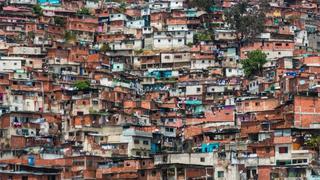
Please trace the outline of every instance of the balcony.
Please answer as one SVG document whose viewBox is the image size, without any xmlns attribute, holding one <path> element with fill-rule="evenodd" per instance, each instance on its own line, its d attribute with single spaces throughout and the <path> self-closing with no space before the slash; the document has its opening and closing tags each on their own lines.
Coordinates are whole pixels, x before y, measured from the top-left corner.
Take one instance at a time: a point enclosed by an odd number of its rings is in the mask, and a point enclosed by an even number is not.
<svg viewBox="0 0 320 180">
<path fill-rule="evenodd" d="M 271 165 L 275 164 L 275 159 L 271 157 L 272 158 L 265 158 L 257 157 L 257 155 L 256 154 L 252 154 L 249 156 L 239 157 L 239 161 L 235 162 L 237 164 L 243 164 L 247 167 L 261 166 L 266 165 Z"/>
<path fill-rule="evenodd" d="M 307 159 L 309 160 L 313 158 L 316 154 L 316 152 L 308 150 L 293 150 L 291 153 L 292 160 L 293 159 Z"/>
</svg>

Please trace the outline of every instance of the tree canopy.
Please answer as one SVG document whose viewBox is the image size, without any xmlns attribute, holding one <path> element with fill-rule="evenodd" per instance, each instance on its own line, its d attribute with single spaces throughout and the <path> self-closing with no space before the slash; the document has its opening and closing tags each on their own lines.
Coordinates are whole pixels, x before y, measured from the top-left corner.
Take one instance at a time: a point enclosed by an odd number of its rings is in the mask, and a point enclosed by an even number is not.
<svg viewBox="0 0 320 180">
<path fill-rule="evenodd" d="M 255 50 L 247 53 L 247 59 L 241 61 L 244 71 L 246 77 L 251 77 L 255 75 L 260 76 L 262 76 L 263 72 L 263 66 L 267 61 L 267 55 L 263 52 L 260 50 Z"/>
<path fill-rule="evenodd" d="M 214 5 L 215 5 L 215 0 L 190 0 L 189 3 L 188 3 L 190 7 L 196 7 L 200 9 L 205 11 L 210 12 L 210 8 Z"/>
<path fill-rule="evenodd" d="M 108 45 L 110 44 L 105 43 L 104 42 L 100 48 L 100 51 L 104 53 L 111 50 L 110 46 Z"/>
<path fill-rule="evenodd" d="M 55 16 L 54 19 L 54 23 L 57 25 L 61 26 L 65 26 L 66 22 L 65 21 L 62 17 Z"/>
<path fill-rule="evenodd" d="M 42 13 L 42 9 L 41 6 L 37 4 L 38 5 L 34 5 L 32 9 L 33 13 L 37 15 L 37 16 L 41 16 L 43 12 Z"/>
<path fill-rule="evenodd" d="M 87 80 L 80 80 L 75 82 L 74 87 L 78 90 L 85 90 L 90 89 L 90 82 Z"/>
<path fill-rule="evenodd" d="M 76 34 L 71 31 L 66 31 L 64 35 L 65 42 L 71 44 L 75 44 L 75 43 L 77 40 Z"/>
<path fill-rule="evenodd" d="M 320 142 L 320 136 L 313 136 L 305 142 L 305 145 L 309 146 L 315 150 L 318 150 L 319 152 Z"/>
<path fill-rule="evenodd" d="M 79 10 L 77 12 L 78 15 L 87 15 L 87 16 L 91 15 L 90 10 L 88 8 L 84 7 Z"/>
<path fill-rule="evenodd" d="M 236 30 L 237 32 L 237 37 L 239 41 L 247 40 L 251 41 L 250 40 L 260 33 L 264 31 L 264 29 L 265 17 L 263 7 L 264 9 L 265 5 L 261 5 L 261 8 L 253 7 L 249 6 L 249 4 L 245 1 L 241 1 L 241 2 L 235 5 L 231 8 L 225 11 L 226 19 L 226 21 L 231 29 Z"/>
</svg>

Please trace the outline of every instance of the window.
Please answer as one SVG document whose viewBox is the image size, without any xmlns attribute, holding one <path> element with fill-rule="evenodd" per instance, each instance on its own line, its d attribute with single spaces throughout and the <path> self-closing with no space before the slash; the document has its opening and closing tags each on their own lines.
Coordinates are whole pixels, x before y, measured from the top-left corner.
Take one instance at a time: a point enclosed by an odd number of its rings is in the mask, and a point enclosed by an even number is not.
<svg viewBox="0 0 320 180">
<path fill-rule="evenodd" d="M 22 176 L 22 180 L 28 180 L 28 176 Z"/>
<path fill-rule="evenodd" d="M 144 146 L 145 145 L 149 145 L 149 141 L 143 141 Z"/>
<path fill-rule="evenodd" d="M 198 93 L 199 92 L 201 91 L 201 88 L 198 88 L 196 89 Z"/>
<path fill-rule="evenodd" d="M 177 59 L 181 59 L 183 57 L 180 55 L 174 55 L 174 58 Z"/>
<path fill-rule="evenodd" d="M 281 55 L 281 52 L 278 52 L 278 55 Z"/>
<path fill-rule="evenodd" d="M 178 42 L 182 42 L 182 39 L 178 39 Z"/>
<path fill-rule="evenodd" d="M 249 103 L 245 103 L 245 106 L 249 106 Z"/>
<path fill-rule="evenodd" d="M 152 170 L 151 174 L 153 175 L 151 176 L 156 176 L 156 171 L 154 170 Z"/>
<path fill-rule="evenodd" d="M 163 156 L 162 159 L 163 162 L 167 162 L 168 159 L 167 156 Z"/>
<path fill-rule="evenodd" d="M 260 102 L 256 102 L 255 104 L 256 106 L 260 106 Z"/>
<path fill-rule="evenodd" d="M 159 42 L 161 42 L 160 38 L 158 41 Z"/>
<path fill-rule="evenodd" d="M 134 140 L 134 144 L 139 144 L 139 140 L 135 139 L 137 140 Z"/>
<path fill-rule="evenodd" d="M 200 162 L 205 162 L 205 158 L 203 157 L 201 157 L 200 160 Z"/>
<path fill-rule="evenodd" d="M 288 147 L 279 147 L 279 153 L 281 154 L 288 153 Z"/>
<path fill-rule="evenodd" d="M 223 178 L 224 176 L 224 171 L 218 171 L 218 178 Z"/>
<path fill-rule="evenodd" d="M 253 154 L 256 154 L 256 148 L 253 148 L 252 151 Z"/>
<path fill-rule="evenodd" d="M 139 151 L 137 151 L 136 154 L 137 156 L 141 156 L 141 152 Z"/>
</svg>

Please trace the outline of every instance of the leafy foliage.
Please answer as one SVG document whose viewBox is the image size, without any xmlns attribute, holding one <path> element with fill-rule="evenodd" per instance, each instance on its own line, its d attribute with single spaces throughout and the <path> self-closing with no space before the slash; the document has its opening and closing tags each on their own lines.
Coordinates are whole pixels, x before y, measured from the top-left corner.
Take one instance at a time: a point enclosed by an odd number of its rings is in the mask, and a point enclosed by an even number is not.
<svg viewBox="0 0 320 180">
<path fill-rule="evenodd" d="M 32 9 L 33 13 L 37 15 L 37 16 L 41 16 L 43 13 L 41 6 L 38 4 L 36 5 L 34 5 Z"/>
<path fill-rule="evenodd" d="M 320 142 L 320 136 L 312 136 L 310 139 L 305 142 L 306 145 L 311 147 L 315 149 L 316 151 L 316 149 L 319 150 Z"/>
<path fill-rule="evenodd" d="M 91 15 L 90 10 L 87 8 L 84 7 L 79 10 L 77 12 L 78 15 L 87 15 L 87 16 Z"/>
<path fill-rule="evenodd" d="M 190 0 L 189 2 L 189 6 L 192 7 L 196 7 L 200 9 L 205 11 L 210 12 L 210 8 L 214 5 L 215 5 L 215 0 Z"/>
<path fill-rule="evenodd" d="M 28 38 L 29 36 L 32 40 L 33 39 L 35 38 L 35 33 L 33 31 L 29 31 L 31 32 L 28 32 L 27 36 L 28 34 Z"/>
<path fill-rule="evenodd" d="M 199 42 L 200 41 L 211 41 L 212 39 L 211 35 L 207 33 L 199 33 L 195 35 L 194 40 L 195 38 L 195 43 Z"/>
<path fill-rule="evenodd" d="M 243 67 L 245 75 L 245 76 L 250 77 L 254 76 L 255 75 L 262 76 L 263 70 L 263 65 L 267 62 L 266 57 L 267 57 L 265 53 L 260 50 L 254 50 L 256 51 L 252 51 L 247 54 L 247 59 L 241 61 L 241 63 Z"/>
<path fill-rule="evenodd" d="M 265 16 L 264 11 L 262 8 L 259 9 L 255 7 L 250 7 L 248 3 L 245 1 L 241 1 L 241 2 L 237 4 L 225 12 L 226 17 L 226 21 L 229 25 L 231 29 L 233 29 L 237 31 L 238 39 L 239 41 L 246 40 L 250 40 L 260 33 L 264 31 Z M 266 5 L 262 6 L 260 7 L 264 7 Z"/>
<path fill-rule="evenodd" d="M 78 90 L 86 90 L 90 89 L 90 82 L 87 80 L 82 80 L 80 81 L 81 80 L 75 82 L 74 87 Z"/>
<path fill-rule="evenodd" d="M 110 46 L 108 45 L 110 44 L 105 43 L 100 47 L 100 51 L 105 53 L 106 52 L 111 50 Z"/>
<path fill-rule="evenodd" d="M 56 17 L 58 16 L 54 17 L 54 23 L 57 25 L 61 26 L 65 26 L 66 22 L 65 21 L 62 17 Z"/>
<path fill-rule="evenodd" d="M 64 38 L 66 42 L 75 42 L 76 40 L 76 36 L 73 32 L 69 31 L 66 31 L 64 37 Z"/>
<path fill-rule="evenodd" d="M 119 7 L 119 11 L 122 13 L 124 13 L 126 10 L 126 4 L 125 3 L 121 3 Z"/>
</svg>

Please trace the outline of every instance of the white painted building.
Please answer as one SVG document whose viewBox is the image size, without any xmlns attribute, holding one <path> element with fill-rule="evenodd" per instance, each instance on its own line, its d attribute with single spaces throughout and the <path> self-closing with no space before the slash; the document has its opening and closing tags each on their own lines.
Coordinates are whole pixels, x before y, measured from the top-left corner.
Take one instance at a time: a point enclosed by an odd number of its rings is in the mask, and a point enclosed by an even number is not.
<svg viewBox="0 0 320 180">
<path fill-rule="evenodd" d="M 192 43 L 193 41 L 193 32 L 191 31 L 175 31 L 171 32 L 156 32 L 154 33 L 153 42 L 153 48 L 156 49 L 175 49 L 179 48 L 184 47 L 189 43 Z"/>
<path fill-rule="evenodd" d="M 302 30 L 295 33 L 295 44 L 301 46 L 309 46 L 308 35 L 307 31 L 306 30 Z"/>
<path fill-rule="evenodd" d="M 109 19 L 110 17 L 110 21 L 127 21 L 127 18 L 125 14 L 117 13 L 119 14 L 110 14 Z"/>
<path fill-rule="evenodd" d="M 130 20 L 126 22 L 126 26 L 127 28 L 140 29 L 144 27 L 145 26 L 145 22 L 144 19 L 141 19 L 137 20 Z"/>
<path fill-rule="evenodd" d="M 99 8 L 99 2 L 101 1 L 92 1 L 88 0 L 90 1 L 85 1 L 85 7 L 91 9 L 95 9 Z"/>
<path fill-rule="evenodd" d="M 142 33 L 145 34 L 152 34 L 153 32 L 153 28 L 151 27 L 143 27 L 142 29 Z"/>
<path fill-rule="evenodd" d="M 186 86 L 186 93 L 185 91 L 186 96 L 197 95 L 202 95 L 203 90 L 203 86 L 201 85 L 189 85 L 191 86 Z"/>
<path fill-rule="evenodd" d="M 278 59 L 284 57 L 292 57 L 293 55 L 293 50 L 263 50 L 263 52 L 267 55 L 267 59 Z"/>
<path fill-rule="evenodd" d="M 183 4 L 184 0 L 171 0 L 169 5 L 170 7 L 170 9 L 183 9 Z"/>
<path fill-rule="evenodd" d="M 229 67 L 225 69 L 225 73 L 226 77 L 242 76 L 244 75 L 243 69 L 235 68 L 233 68 Z"/>
<path fill-rule="evenodd" d="M 169 8 L 169 2 L 154 2 L 149 4 L 149 8 L 152 10 L 158 10 L 165 9 Z"/>
<path fill-rule="evenodd" d="M 259 79 L 254 79 L 256 80 L 251 80 L 249 83 L 249 88 L 248 88 L 250 93 L 253 94 L 258 94 L 259 92 L 259 83 L 260 85 Z"/>
<path fill-rule="evenodd" d="M 142 40 L 138 39 L 133 39 L 135 40 L 119 41 L 115 41 L 109 44 L 109 46 L 110 46 L 112 50 L 138 50 L 143 49 L 143 48 L 142 44 L 143 46 Z"/>
<path fill-rule="evenodd" d="M 173 63 L 186 62 L 190 62 L 190 53 L 188 52 L 167 52 L 169 53 L 163 52 L 165 53 L 161 53 L 161 63 Z"/>
<path fill-rule="evenodd" d="M 19 57 L 0 57 L 0 72 L 8 71 L 13 70 L 17 70 L 22 69 L 22 66 L 25 62 L 26 61 L 25 58 Z"/>
<path fill-rule="evenodd" d="M 167 31 L 188 31 L 188 28 L 186 24 L 177 24 L 173 25 L 167 25 Z"/>
<path fill-rule="evenodd" d="M 16 55 L 41 55 L 41 48 L 39 47 L 13 47 L 12 50 L 11 54 Z"/>
<path fill-rule="evenodd" d="M 128 143 L 128 156 L 131 157 L 149 157 L 149 156 L 151 149 L 151 142 L 152 134 L 147 132 L 140 131 L 132 129 L 125 129 L 127 130 L 123 130 L 123 132 L 120 138 L 120 142 L 124 142 Z"/>
<path fill-rule="evenodd" d="M 191 59 L 191 69 L 207 69 L 208 67 L 212 67 L 216 65 L 215 61 L 210 59 Z"/>
<path fill-rule="evenodd" d="M 27 4 L 25 5 L 29 4 L 27 5 L 33 5 L 37 4 L 37 0 L 10 0 L 10 4 Z"/>
</svg>

